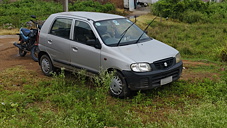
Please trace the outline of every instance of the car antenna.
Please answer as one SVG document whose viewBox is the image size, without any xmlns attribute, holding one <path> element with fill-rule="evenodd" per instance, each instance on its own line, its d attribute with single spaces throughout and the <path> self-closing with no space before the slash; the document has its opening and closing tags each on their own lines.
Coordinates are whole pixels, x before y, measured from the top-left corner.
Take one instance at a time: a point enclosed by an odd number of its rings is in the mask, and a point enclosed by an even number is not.
<svg viewBox="0 0 227 128">
<path fill-rule="evenodd" d="M 117 44 L 118 47 L 122 39 L 130 27 L 136 23 L 134 21 L 121 35 L 121 37 Z"/>
<path fill-rule="evenodd" d="M 137 44 L 145 32 L 151 24 L 152 22 L 153 24 L 153 21 L 158 17 L 156 16 L 146 27 L 143 32 L 137 40 L 136 42 Z"/>
</svg>

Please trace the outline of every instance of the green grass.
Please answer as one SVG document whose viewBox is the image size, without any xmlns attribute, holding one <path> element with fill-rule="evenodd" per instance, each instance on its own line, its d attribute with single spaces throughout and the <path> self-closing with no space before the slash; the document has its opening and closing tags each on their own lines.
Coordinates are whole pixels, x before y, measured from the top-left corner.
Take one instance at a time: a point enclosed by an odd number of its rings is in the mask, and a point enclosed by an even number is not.
<svg viewBox="0 0 227 128">
<path fill-rule="evenodd" d="M 20 66 L 18 67 L 10 68 L 5 70 L 0 73 L 0 104 L 0 124 L 3 128 L 12 127 L 75 127 L 82 128 L 86 127 L 90 128 L 99 127 L 101 128 L 105 126 L 122 128 L 157 127 L 206 127 L 210 128 L 217 127 L 225 127 L 227 122 L 226 120 L 227 114 L 226 108 L 227 94 L 226 82 L 227 81 L 225 72 L 220 79 L 221 80 L 214 81 L 206 79 L 190 81 L 182 80 L 175 82 L 170 85 L 147 91 L 138 92 L 126 99 L 117 99 L 108 95 L 108 81 L 105 81 L 109 76 L 106 77 L 102 85 L 100 81 L 96 82 L 87 78 L 82 75 L 74 75 L 67 73 L 66 76 L 62 73 L 53 77 L 32 79 L 38 75 L 34 72 Z M 199 69 L 203 70 L 203 67 L 198 67 L 195 69 Z M 28 73 L 31 78 L 26 77 Z M 214 72 L 210 70 L 206 72 Z"/>
<path fill-rule="evenodd" d="M 132 96 L 126 99 L 118 99 L 110 96 L 108 90 L 108 84 L 110 76 L 101 75 L 102 81 L 97 78 L 90 79 L 84 76 L 84 70 L 76 75 L 65 73 L 61 73 L 52 77 L 41 77 L 34 71 L 28 70 L 21 66 L 6 69 L 0 72 L 0 125 L 2 128 L 43 127 L 61 127 L 92 128 L 114 127 L 123 128 L 145 128 L 160 127 L 167 128 L 171 127 L 182 128 L 196 128 L 200 127 L 215 128 L 227 127 L 227 109 L 226 111 L 227 91 L 226 85 L 227 83 L 226 62 L 221 62 L 227 53 L 227 48 L 226 25 L 220 23 L 216 24 L 187 24 L 176 21 L 162 19 L 162 23 L 158 17 L 148 30 L 150 36 L 174 47 L 180 51 L 182 58 L 201 63 L 196 65 L 190 64 L 185 64 L 186 68 L 183 73 L 196 76 L 186 79 L 182 79 L 169 85 L 158 88 L 152 90 L 135 92 Z M 137 18 L 137 24 L 143 28 L 155 16 L 149 15 L 145 15 Z"/>
<path fill-rule="evenodd" d="M 156 19 L 156 21 L 155 22 L 151 24 L 151 26 L 148 30 L 148 34 L 152 37 L 165 43 L 179 50 L 182 55 L 183 58 L 193 59 L 194 58 L 201 59 L 205 59 L 215 61 L 220 60 L 218 61 L 224 60 L 226 59 L 222 59 L 222 57 L 226 57 L 227 54 L 226 50 L 227 38 L 226 34 L 227 26 L 223 24 L 219 23 L 220 24 L 209 24 L 211 23 L 203 24 L 198 24 L 200 23 L 192 24 L 187 24 L 179 22 L 174 22 L 171 20 L 166 21 L 164 18 L 160 23 L 160 19 Z M 146 24 L 141 24 L 140 22 L 144 23 L 144 21 L 148 23 L 148 22 L 152 20 L 151 16 L 143 16 L 138 18 L 138 23 L 140 26 L 144 26 Z M 221 55 L 221 52 L 224 52 L 224 55 Z"/>
</svg>

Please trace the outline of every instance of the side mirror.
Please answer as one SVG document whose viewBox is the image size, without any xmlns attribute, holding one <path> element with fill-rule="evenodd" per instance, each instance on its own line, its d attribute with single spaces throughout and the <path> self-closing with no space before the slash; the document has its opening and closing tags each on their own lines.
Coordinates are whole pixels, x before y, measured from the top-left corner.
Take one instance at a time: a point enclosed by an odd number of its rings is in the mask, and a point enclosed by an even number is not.
<svg viewBox="0 0 227 128">
<path fill-rule="evenodd" d="M 97 40 L 99 39 L 90 39 L 88 40 L 87 40 L 86 44 L 90 46 L 93 46 L 98 49 L 101 49 L 101 45 L 99 41 Z"/>
</svg>

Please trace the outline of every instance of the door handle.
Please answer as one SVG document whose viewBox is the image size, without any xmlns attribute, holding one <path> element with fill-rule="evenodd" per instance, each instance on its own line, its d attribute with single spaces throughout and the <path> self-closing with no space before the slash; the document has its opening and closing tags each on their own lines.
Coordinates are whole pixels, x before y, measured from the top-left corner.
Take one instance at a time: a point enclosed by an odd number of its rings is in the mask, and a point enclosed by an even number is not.
<svg viewBox="0 0 227 128">
<path fill-rule="evenodd" d="M 78 47 L 72 47 L 72 49 L 75 53 L 76 52 L 78 51 Z"/>
<path fill-rule="evenodd" d="M 48 40 L 48 44 L 52 44 L 52 40 Z"/>
</svg>

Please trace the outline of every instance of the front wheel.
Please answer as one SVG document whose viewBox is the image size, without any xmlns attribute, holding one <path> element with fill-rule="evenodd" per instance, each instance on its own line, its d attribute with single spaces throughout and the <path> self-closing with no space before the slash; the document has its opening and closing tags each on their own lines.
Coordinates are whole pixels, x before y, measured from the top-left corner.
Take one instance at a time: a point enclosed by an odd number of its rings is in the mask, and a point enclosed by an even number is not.
<svg viewBox="0 0 227 128">
<path fill-rule="evenodd" d="M 32 59 L 36 62 L 38 62 L 38 54 L 39 50 L 37 45 L 36 45 L 32 47 L 31 51 L 31 55 Z"/>
<path fill-rule="evenodd" d="M 22 58 L 23 57 L 25 56 L 27 52 L 23 50 L 19 49 L 19 54 Z"/>
<path fill-rule="evenodd" d="M 19 48 L 19 54 L 22 58 L 23 57 L 27 54 L 27 52 Z M 23 43 L 24 42 L 20 41 L 19 46 L 20 44 L 23 49 L 25 47 L 22 47 Z"/>
<path fill-rule="evenodd" d="M 51 76 L 54 70 L 54 68 L 52 64 L 51 60 L 48 55 L 44 54 L 46 55 L 42 55 L 39 61 L 40 61 L 39 64 L 40 62 L 41 69 L 44 74 L 48 76 Z"/>
<path fill-rule="evenodd" d="M 130 89 L 129 89 L 125 80 L 122 74 L 118 72 L 116 72 L 113 77 L 110 84 L 110 91 L 111 95 L 115 97 L 124 98 L 130 95 Z"/>
</svg>

